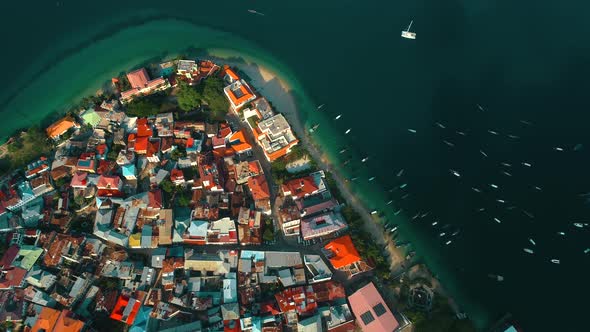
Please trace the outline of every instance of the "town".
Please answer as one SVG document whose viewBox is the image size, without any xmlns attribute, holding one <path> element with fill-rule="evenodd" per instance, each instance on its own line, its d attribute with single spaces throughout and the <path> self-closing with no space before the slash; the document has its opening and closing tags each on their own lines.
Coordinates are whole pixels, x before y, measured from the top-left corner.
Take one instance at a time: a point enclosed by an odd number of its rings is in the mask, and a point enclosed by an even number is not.
<svg viewBox="0 0 590 332">
<path fill-rule="evenodd" d="M 415 320 L 423 318 L 437 299 L 425 279 L 406 288 L 404 308 L 413 309 L 407 313 L 382 288 L 391 272 L 379 250 L 357 241 L 360 227 L 354 211 L 344 202 L 328 171 L 319 169 L 306 152 L 284 115 L 251 85 L 247 76 L 235 68 L 205 60 L 177 59 L 126 73 L 112 80 L 113 92 L 86 99 L 81 107 L 50 124 L 34 144 L 32 132 L 10 142 L 8 150 L 16 155 L 30 149 L 43 153 L 4 174 L 0 181 L 0 231 L 3 238 L 0 265 L 0 318 L 5 329 L 31 331 L 286 331 L 373 332 L 412 331 Z"/>
</svg>

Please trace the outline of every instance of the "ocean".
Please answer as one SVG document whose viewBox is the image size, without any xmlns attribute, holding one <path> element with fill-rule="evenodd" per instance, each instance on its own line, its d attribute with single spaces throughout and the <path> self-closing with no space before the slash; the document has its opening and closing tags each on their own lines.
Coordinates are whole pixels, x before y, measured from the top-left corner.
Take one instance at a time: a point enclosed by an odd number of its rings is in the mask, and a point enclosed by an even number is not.
<svg viewBox="0 0 590 332">
<path fill-rule="evenodd" d="M 2 55 L 4 86 L 0 92 L 0 111 L 6 122 L 0 129 L 2 141 L 17 129 L 34 125 L 53 111 L 61 111 L 85 95 L 93 93 L 114 76 L 138 65 L 190 50 L 203 54 L 246 56 L 275 71 L 292 86 L 306 126 L 320 123 L 316 141 L 346 175 L 359 178 L 351 184 L 370 209 L 377 209 L 399 224 L 404 239 L 411 241 L 421 260 L 428 264 L 467 314 L 482 328 L 509 311 L 526 331 L 582 331 L 588 288 L 584 284 L 590 273 L 589 256 L 582 251 L 590 245 L 589 228 L 574 228 L 573 222 L 588 222 L 588 203 L 578 194 L 590 191 L 587 116 L 590 44 L 584 42 L 590 29 L 587 15 L 590 5 L 581 1 L 493 1 L 489 0 L 405 1 L 276 1 L 266 0 L 210 2 L 114 1 L 87 2 L 63 0 L 4 3 L 0 26 L 5 47 Z M 443 226 L 461 231 L 447 247 L 440 235 Z M 417 41 L 400 39 L 400 32 L 412 19 Z M 503 283 L 490 279 L 487 274 L 503 275 Z M 412 221 L 411 217 L 420 212 L 429 216 Z M 523 252 L 524 247 L 534 249 L 534 256 Z M 394 217 L 393 212 L 401 207 L 405 211 Z M 560 265 L 552 264 L 549 259 L 560 259 Z M 249 14 L 251 8 L 265 15 Z M 578 143 L 587 147 L 573 151 Z M 394 189 L 405 182 L 406 188 Z M 404 168 L 401 178 L 395 175 Z"/>
</svg>

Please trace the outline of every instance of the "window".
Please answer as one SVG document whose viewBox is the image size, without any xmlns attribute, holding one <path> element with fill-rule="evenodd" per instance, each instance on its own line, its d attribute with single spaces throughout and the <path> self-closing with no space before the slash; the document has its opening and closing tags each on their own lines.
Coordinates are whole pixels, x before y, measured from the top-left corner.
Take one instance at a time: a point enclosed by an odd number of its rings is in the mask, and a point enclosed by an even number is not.
<svg viewBox="0 0 590 332">
<path fill-rule="evenodd" d="M 367 325 L 373 321 L 374 321 L 374 317 L 370 311 L 366 311 L 365 313 L 361 314 L 361 318 L 365 325 Z"/>
<path fill-rule="evenodd" d="M 376 313 L 377 317 L 379 317 L 385 313 L 386 313 L 386 310 L 382 303 L 379 303 L 373 307 L 374 312 Z"/>
</svg>

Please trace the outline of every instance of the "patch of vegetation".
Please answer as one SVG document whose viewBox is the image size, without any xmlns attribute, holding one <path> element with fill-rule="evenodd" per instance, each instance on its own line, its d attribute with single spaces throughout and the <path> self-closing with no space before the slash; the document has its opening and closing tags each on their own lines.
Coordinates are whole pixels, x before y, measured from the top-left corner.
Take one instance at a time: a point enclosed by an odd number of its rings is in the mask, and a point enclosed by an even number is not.
<svg viewBox="0 0 590 332">
<path fill-rule="evenodd" d="M 268 219 L 266 219 L 265 222 L 265 229 L 263 233 L 263 240 L 266 241 L 270 242 L 274 241 L 274 228 L 272 220 Z"/>
<path fill-rule="evenodd" d="M 30 127 L 25 133 L 14 138 L 14 140 L 7 148 L 7 153 L 4 158 L 3 166 L 9 168 L 3 171 L 16 169 L 22 167 L 44 155 L 46 156 L 50 153 L 52 146 L 49 142 L 44 131 L 38 127 L 34 127 Z"/>
<path fill-rule="evenodd" d="M 289 173 L 286 169 L 286 165 L 292 162 L 300 159 L 306 156 L 311 160 L 310 154 L 303 147 L 299 146 L 294 146 L 289 154 L 279 159 L 272 162 L 271 166 L 272 176 L 275 183 L 281 184 L 286 181 L 305 175 L 318 170 L 317 166 L 318 165 L 312 162 L 309 168 L 297 173 Z"/>
<path fill-rule="evenodd" d="M 218 77 L 209 77 L 196 86 L 196 90 L 199 95 L 202 102 L 206 106 L 209 111 L 209 118 L 213 121 L 221 121 L 224 119 L 229 107 L 229 103 L 226 98 L 223 91 L 224 85 L 225 85 L 222 79 Z"/>
<path fill-rule="evenodd" d="M 202 96 L 198 93 L 194 87 L 188 85 L 186 82 L 180 81 L 178 84 L 178 90 L 176 94 L 179 108 L 184 111 L 190 111 L 196 108 L 200 105 Z"/>
<path fill-rule="evenodd" d="M 155 115 L 161 112 L 162 108 L 166 101 L 168 97 L 165 92 L 159 92 L 149 95 L 145 96 L 141 96 L 135 99 L 126 105 L 127 111 L 126 113 L 131 116 L 146 117 Z"/>
<path fill-rule="evenodd" d="M 434 331 L 449 332 L 475 332 L 476 330 L 472 322 L 467 319 L 461 320 L 457 319 L 455 314 L 449 304 L 447 299 L 437 294 L 433 300 L 433 308 L 429 313 L 411 309 L 403 312 L 414 324 L 415 331 L 420 332 Z"/>
</svg>

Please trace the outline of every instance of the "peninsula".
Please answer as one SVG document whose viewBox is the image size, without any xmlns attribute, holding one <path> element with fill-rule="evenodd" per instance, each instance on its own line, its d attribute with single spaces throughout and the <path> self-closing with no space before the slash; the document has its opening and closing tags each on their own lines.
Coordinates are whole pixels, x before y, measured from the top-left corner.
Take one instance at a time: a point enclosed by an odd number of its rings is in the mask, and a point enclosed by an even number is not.
<svg viewBox="0 0 590 332">
<path fill-rule="evenodd" d="M 475 331 L 469 319 L 459 310 L 425 266 L 413 262 L 414 253 L 395 240 L 397 227 L 384 225 L 355 198 L 350 186 L 330 165 L 299 120 L 288 86 L 262 67 L 241 67 L 211 59 L 180 58 L 143 67 L 113 78 L 111 89 L 85 99 L 46 128 L 31 128 L 14 136 L 0 148 L 3 172 L 0 184 L 0 316 L 4 329 L 31 331 L 272 331 Z M 280 95 L 259 83 L 278 80 Z"/>
</svg>

